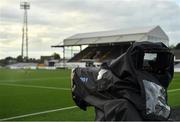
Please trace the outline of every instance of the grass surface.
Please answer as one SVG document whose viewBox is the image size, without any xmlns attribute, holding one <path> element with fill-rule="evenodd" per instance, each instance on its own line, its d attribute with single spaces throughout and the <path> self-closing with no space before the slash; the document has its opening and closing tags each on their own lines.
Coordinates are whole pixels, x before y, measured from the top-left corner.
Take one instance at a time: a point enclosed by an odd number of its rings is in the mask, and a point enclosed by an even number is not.
<svg viewBox="0 0 180 122">
<path fill-rule="evenodd" d="M 2 69 L 4 70 L 0 70 L 0 119 L 12 117 L 22 115 L 39 112 L 44 111 L 56 109 L 58 109 L 75 105 L 73 101 L 72 100 L 71 94 L 69 90 L 51 89 L 52 88 L 70 88 L 70 70 L 18 70 L 14 70 Z M 52 120 L 93 120 L 94 118 L 94 113 L 92 108 L 89 108 L 89 112 L 85 112 L 78 108 L 73 109 L 60 111 L 33 116 L 26 117 L 15 119 L 11 119 L 14 120 L 26 120 L 24 121 L 33 120 L 47 120 L 45 121 Z M 23 87 L 25 86 L 37 86 L 35 87 Z M 41 88 L 41 87 L 45 87 L 46 88 Z M 39 86 L 40 88 L 37 87 Z"/>
<path fill-rule="evenodd" d="M 16 70 L 0 69 L 0 119 L 23 115 L 40 112 L 50 110 L 58 109 L 73 106 L 75 105 L 71 97 L 71 92 L 68 90 L 57 89 L 60 88 L 65 88 L 70 89 L 70 70 Z M 77 107 L 72 109 L 59 111 L 31 116 L 18 118 L 9 120 L 16 120 L 16 121 L 20 120 L 29 121 L 34 120 L 38 121 L 43 120 L 43 121 L 62 120 L 77 120 L 81 121 L 86 120 L 94 120 L 94 109 L 89 107 L 88 112 L 83 111 Z M 179 97 L 180 95 L 180 91 L 176 91 L 174 92 L 169 92 L 169 105 L 176 107 L 180 107 L 180 101 Z M 180 73 L 175 73 L 174 78 L 168 90 L 176 89 L 180 89 Z"/>
<path fill-rule="evenodd" d="M 176 107 L 180 108 L 180 73 L 176 73 L 175 72 L 174 77 L 169 87 L 169 91 L 175 89 L 179 89 L 179 90 L 172 92 L 168 92 L 168 97 L 169 103 L 172 107 Z"/>
</svg>

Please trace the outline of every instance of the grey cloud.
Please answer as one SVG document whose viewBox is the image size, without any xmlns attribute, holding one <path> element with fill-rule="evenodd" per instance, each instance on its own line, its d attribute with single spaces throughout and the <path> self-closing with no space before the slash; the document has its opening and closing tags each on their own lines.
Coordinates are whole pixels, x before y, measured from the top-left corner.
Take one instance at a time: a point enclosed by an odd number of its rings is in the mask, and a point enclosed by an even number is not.
<svg viewBox="0 0 180 122">
<path fill-rule="evenodd" d="M 43 8 L 48 8 L 49 12 L 49 14 L 58 12 L 57 17 L 58 15 L 60 19 L 61 17 L 61 13 L 66 12 L 77 11 L 81 13 L 85 16 L 84 21 L 80 22 L 77 22 L 68 20 L 64 22 L 65 21 L 58 20 L 57 22 L 52 19 L 53 20 L 48 22 L 52 25 L 56 25 L 60 27 L 63 25 L 67 28 L 69 26 L 73 26 L 75 31 L 71 33 L 75 33 L 86 31 L 84 32 L 91 31 L 97 31 L 97 29 L 101 30 L 106 29 L 117 29 L 121 28 L 132 27 L 152 25 L 160 25 L 164 28 L 172 33 L 176 30 L 179 30 L 180 25 L 179 20 L 180 22 L 180 15 L 176 14 L 180 12 L 180 7 L 173 1 L 164 1 L 160 0 L 142 1 L 140 2 L 135 0 L 133 1 L 118 0 L 110 1 L 106 0 L 102 1 L 96 0 L 87 1 L 81 0 L 61 0 L 61 2 L 58 1 L 60 0 L 54 0 L 50 2 L 46 0 L 39 0 L 35 2 L 38 5 Z"/>
<path fill-rule="evenodd" d="M 0 8 L 0 20 L 3 21 L 15 22 L 19 22 L 20 20 L 20 14 L 19 10 L 14 7 L 6 6 L 8 7 L 4 7 Z"/>
<path fill-rule="evenodd" d="M 180 37 L 179 32 L 180 34 L 180 6 L 173 0 L 140 0 L 142 1 L 136 0 L 112 0 L 54 0 L 30 0 L 31 4 L 31 8 L 28 13 L 29 15 L 29 19 L 30 33 L 34 34 L 31 29 L 31 27 L 39 29 L 42 27 L 47 30 L 29 37 L 30 43 L 30 48 L 31 52 L 33 51 L 50 52 L 55 49 L 50 48 L 51 45 L 57 44 L 63 39 L 76 33 L 89 32 L 94 31 L 109 30 L 125 28 L 143 26 L 159 25 L 163 28 L 170 38 L 171 42 L 175 44 L 179 41 Z M 9 7 L 1 9 L 1 22 L 3 20 L 14 23 L 14 24 L 21 23 L 22 16 L 22 12 L 19 8 L 19 3 L 14 2 L 12 11 Z M 14 39 L 17 37 L 6 32 L 7 34 L 2 35 L 1 38 Z M 68 14 L 73 12 L 77 13 L 77 16 L 70 15 Z M 43 39 L 48 37 L 48 42 Z M 32 55 L 36 55 L 33 52 Z"/>
</svg>

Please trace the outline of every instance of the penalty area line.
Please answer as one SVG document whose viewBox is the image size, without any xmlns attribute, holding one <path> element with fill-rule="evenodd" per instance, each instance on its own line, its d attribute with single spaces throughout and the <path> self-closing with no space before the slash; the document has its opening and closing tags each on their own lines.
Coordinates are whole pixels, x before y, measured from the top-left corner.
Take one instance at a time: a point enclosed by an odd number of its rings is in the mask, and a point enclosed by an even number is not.
<svg viewBox="0 0 180 122">
<path fill-rule="evenodd" d="M 32 116 L 44 114 L 49 113 L 60 111 L 72 109 L 77 108 L 77 106 L 72 106 L 68 107 L 62 108 L 50 110 L 39 112 L 33 113 L 22 115 L 12 117 L 0 119 L 0 121 L 4 121 L 16 119 L 21 118 Z"/>
</svg>

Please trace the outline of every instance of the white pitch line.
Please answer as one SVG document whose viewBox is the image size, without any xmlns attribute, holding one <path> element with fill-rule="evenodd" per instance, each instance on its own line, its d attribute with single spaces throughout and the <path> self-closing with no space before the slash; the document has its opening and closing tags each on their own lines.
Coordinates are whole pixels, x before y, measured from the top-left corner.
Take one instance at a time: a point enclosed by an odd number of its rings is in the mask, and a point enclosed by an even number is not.
<svg viewBox="0 0 180 122">
<path fill-rule="evenodd" d="M 39 80 L 47 80 L 60 79 L 68 79 L 70 77 L 62 77 L 64 78 L 60 77 L 55 77 L 51 78 L 35 78 L 29 79 L 25 79 L 11 80 L 0 80 L 0 82 L 15 82 L 22 81 L 26 81 Z"/>
<path fill-rule="evenodd" d="M 71 107 L 67 107 L 58 109 L 49 110 L 40 112 L 33 113 L 22 115 L 12 117 L 0 119 L 0 121 L 12 120 L 15 119 L 27 117 L 32 116 L 43 114 L 55 112 L 60 111 L 66 110 L 70 109 L 77 108 L 77 106 L 69 106 Z"/>
<path fill-rule="evenodd" d="M 4 83 L 0 83 L 0 85 L 11 86 L 23 87 L 30 88 L 38 88 L 45 89 L 58 90 L 65 90 L 69 91 L 72 89 L 67 88 L 53 87 L 39 86 L 32 85 L 28 85 L 14 84 Z"/>
<path fill-rule="evenodd" d="M 72 89 L 67 88 L 53 87 L 40 86 L 30 85 L 14 84 L 4 83 L 0 83 L 0 85 L 13 86 L 24 87 L 37 88 L 47 89 L 60 90 L 68 90 L 68 91 Z M 167 91 L 170 93 L 173 92 L 180 91 L 180 89 L 172 89 Z"/>
<path fill-rule="evenodd" d="M 14 84 L 4 83 L 0 83 L 0 85 L 13 86 L 25 87 L 38 88 L 47 89 L 60 90 L 68 90 L 68 91 L 71 89 L 67 88 L 53 87 L 40 86 L 30 85 Z M 167 91 L 170 93 L 173 92 L 180 91 L 180 89 L 172 89 Z"/>
<path fill-rule="evenodd" d="M 36 88 L 47 89 L 60 90 L 68 90 L 68 91 L 72 89 L 65 88 L 55 87 L 42 86 L 28 85 L 14 84 L 4 83 L 0 83 L 0 85 L 13 86 L 25 87 Z M 172 89 L 167 91 L 170 92 L 168 93 L 173 92 L 180 91 L 180 89 Z"/>
<path fill-rule="evenodd" d="M 180 89 L 172 89 L 167 91 L 170 93 L 173 92 L 180 91 Z"/>
</svg>

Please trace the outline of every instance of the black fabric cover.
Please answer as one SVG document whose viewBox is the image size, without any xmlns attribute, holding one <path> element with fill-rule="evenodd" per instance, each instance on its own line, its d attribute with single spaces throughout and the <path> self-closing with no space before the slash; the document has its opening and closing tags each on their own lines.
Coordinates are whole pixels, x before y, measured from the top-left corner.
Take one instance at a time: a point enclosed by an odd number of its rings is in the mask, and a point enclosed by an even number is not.
<svg viewBox="0 0 180 122">
<path fill-rule="evenodd" d="M 76 68 L 71 72 L 73 73 L 72 80 L 72 95 L 75 102 L 81 109 L 86 110 L 87 106 L 94 106 L 95 108 L 96 116 L 95 120 L 102 121 L 106 120 L 110 121 L 121 120 L 168 120 L 169 114 L 171 113 L 165 112 L 169 109 L 163 111 L 167 114 L 164 118 L 163 114 L 159 114 L 163 108 L 162 106 L 158 106 L 155 114 L 153 113 L 148 113 L 149 109 L 147 105 L 147 96 L 145 88 L 144 81 L 153 82 L 149 84 L 156 84 L 160 86 L 165 89 L 165 96 L 166 100 L 163 100 L 163 98 L 158 98 L 164 105 L 168 105 L 167 102 L 167 89 L 171 80 L 172 80 L 174 71 L 173 62 L 174 57 L 167 47 L 162 43 L 140 42 L 136 42 L 131 45 L 127 52 L 118 57 L 117 59 L 109 63 L 103 63 L 100 68 Z M 156 53 L 157 55 L 156 62 L 153 63 L 149 61 L 149 64 L 153 64 L 148 70 L 143 67 L 145 53 Z M 152 66 L 156 63 L 156 67 Z"/>
</svg>

